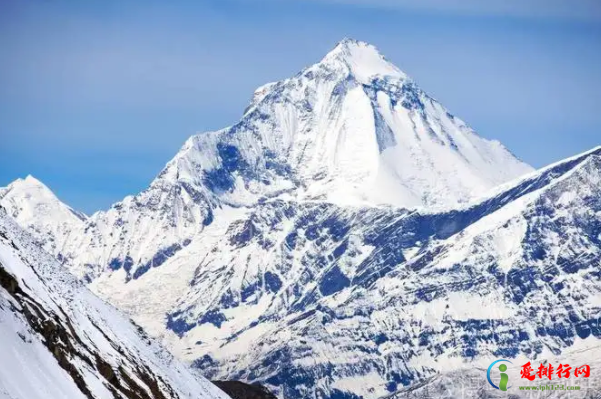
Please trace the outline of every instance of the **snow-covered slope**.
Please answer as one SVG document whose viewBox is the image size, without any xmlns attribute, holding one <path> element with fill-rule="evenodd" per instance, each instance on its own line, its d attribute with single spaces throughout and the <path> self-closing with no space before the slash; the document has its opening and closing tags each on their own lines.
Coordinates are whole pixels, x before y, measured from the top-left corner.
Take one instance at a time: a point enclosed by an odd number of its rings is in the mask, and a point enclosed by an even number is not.
<svg viewBox="0 0 601 399">
<path fill-rule="evenodd" d="M 122 398 L 136 399 L 149 398 L 160 399 L 191 398 L 224 399 L 229 398 L 211 383 L 176 360 L 145 335 L 141 328 L 136 326 L 117 311 L 92 294 L 51 257 L 43 251 L 8 217 L 4 209 L 0 207 L 0 399 L 64 399 Z"/>
<path fill-rule="evenodd" d="M 236 205 L 254 204 L 260 197 L 271 197 L 285 191 L 294 199 L 318 199 L 341 204 L 386 204 L 402 207 L 454 205 L 531 170 L 529 166 L 516 159 L 498 142 L 482 139 L 435 100 L 422 91 L 410 78 L 389 62 L 372 45 L 345 39 L 318 63 L 303 70 L 292 78 L 263 86 L 256 91 L 241 120 L 232 127 L 192 137 L 159 177 L 164 180 L 186 182 L 202 189 L 208 197 L 218 196 L 221 202 Z"/>
<path fill-rule="evenodd" d="M 318 63 L 305 69 L 292 78 L 263 86 L 257 90 L 241 121 L 229 128 L 192 137 L 164 173 L 173 180 L 178 179 L 205 186 L 225 202 L 235 204 L 253 204 L 259 196 L 272 196 L 284 190 L 299 199 L 319 199 L 339 203 L 389 204 L 402 207 L 453 205 L 532 169 L 517 160 L 499 143 L 482 139 L 419 88 L 411 79 L 380 55 L 372 45 L 345 39 Z"/>
</svg>

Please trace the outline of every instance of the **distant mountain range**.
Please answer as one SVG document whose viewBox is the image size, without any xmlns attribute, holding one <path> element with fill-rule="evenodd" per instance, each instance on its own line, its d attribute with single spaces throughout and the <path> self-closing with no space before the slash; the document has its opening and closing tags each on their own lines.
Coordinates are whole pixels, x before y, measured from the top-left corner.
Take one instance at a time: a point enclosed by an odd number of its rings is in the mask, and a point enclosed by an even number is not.
<svg viewBox="0 0 601 399">
<path fill-rule="evenodd" d="M 128 314 L 153 337 L 159 338 L 176 357 L 193 365 L 211 379 L 259 382 L 284 399 L 423 397 L 444 391 L 440 378 L 474 367 L 487 367 L 493 359 L 554 359 L 583 351 L 600 359 L 601 275 L 601 146 L 537 171 L 513 156 L 501 143 L 484 139 L 427 94 L 369 44 L 345 39 L 321 60 L 291 78 L 259 87 L 239 122 L 228 128 L 191 137 L 147 189 L 88 217 L 61 203 L 45 185 L 29 175 L 0 190 L 0 203 L 10 216 L 91 290 Z M 472 370 L 464 373 L 478 388 L 466 397 L 486 397 L 485 387 Z"/>
</svg>

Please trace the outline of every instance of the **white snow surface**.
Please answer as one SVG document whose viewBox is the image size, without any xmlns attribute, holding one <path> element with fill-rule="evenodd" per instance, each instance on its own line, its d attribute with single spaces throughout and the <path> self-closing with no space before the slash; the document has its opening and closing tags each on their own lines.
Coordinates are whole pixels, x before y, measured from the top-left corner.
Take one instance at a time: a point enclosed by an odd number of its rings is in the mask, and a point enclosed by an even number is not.
<svg viewBox="0 0 601 399">
<path fill-rule="evenodd" d="M 139 370 L 145 371 L 156 383 L 165 398 L 187 398 L 228 399 L 226 395 L 204 378 L 175 359 L 151 339 L 142 335 L 134 324 L 115 309 L 98 298 L 80 283 L 51 257 L 38 247 L 27 233 L 23 232 L 6 214 L 5 210 L 0 208 L 0 269 L 14 278 L 23 292 L 14 295 L 0 286 L 0 399 L 37 399 L 114 398 L 108 381 L 99 370 L 98 357 L 113 368 L 115 374 L 125 387 L 129 385 L 121 376 L 126 372 L 152 398 L 151 386 L 141 380 Z M 41 324 L 51 320 L 67 331 L 68 343 L 62 335 L 56 345 L 64 347 L 74 346 L 68 353 L 69 362 L 81 376 L 91 396 L 87 396 L 76 384 L 70 374 L 62 368 L 44 343 L 45 338 L 33 329 L 24 314 L 26 309 L 38 315 Z"/>
<path fill-rule="evenodd" d="M 254 203 L 259 196 L 271 196 L 283 190 L 291 190 L 296 199 L 319 199 L 335 203 L 377 205 L 382 204 L 406 207 L 441 205 L 456 205 L 533 169 L 518 160 L 497 141 L 489 141 L 478 136 L 462 121 L 449 113 L 442 105 L 422 91 L 409 77 L 379 54 L 376 48 L 366 43 L 345 39 L 318 63 L 306 68 L 294 77 L 259 88 L 240 122 L 229 128 L 192 137 L 163 173 L 172 180 L 179 179 L 202 185 L 203 172 L 220 166 L 223 162 L 218 146 L 231 145 L 238 149 L 240 158 L 260 179 L 238 179 L 232 192 L 220 193 L 223 201 L 237 205 Z M 291 172 L 285 175 L 274 174 L 272 164 L 288 167 Z"/>
</svg>

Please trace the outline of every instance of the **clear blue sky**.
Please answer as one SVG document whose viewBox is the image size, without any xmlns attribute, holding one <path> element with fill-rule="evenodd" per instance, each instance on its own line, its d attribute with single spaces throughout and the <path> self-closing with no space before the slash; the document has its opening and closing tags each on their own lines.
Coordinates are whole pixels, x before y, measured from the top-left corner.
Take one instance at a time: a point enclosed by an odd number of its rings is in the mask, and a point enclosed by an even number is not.
<svg viewBox="0 0 601 399">
<path fill-rule="evenodd" d="M 189 136 L 197 132 L 221 128 L 237 121 L 256 86 L 290 76 L 320 58 L 344 36 L 371 42 L 430 93 L 484 137 L 499 139 L 520 158 L 538 167 L 601 144 L 601 2 L 597 0 L 307 0 L 123 1 L 0 0 L 0 186 L 31 173 L 47 184 L 63 201 L 88 214 L 145 188 Z"/>
</svg>

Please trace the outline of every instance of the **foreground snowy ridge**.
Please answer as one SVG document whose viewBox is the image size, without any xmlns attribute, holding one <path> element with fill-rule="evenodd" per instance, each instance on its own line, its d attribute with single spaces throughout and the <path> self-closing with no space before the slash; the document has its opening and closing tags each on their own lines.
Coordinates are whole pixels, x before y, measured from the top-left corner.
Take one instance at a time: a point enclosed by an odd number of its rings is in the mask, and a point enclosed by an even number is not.
<svg viewBox="0 0 601 399">
<path fill-rule="evenodd" d="M 27 178 L 0 191 L 0 203 L 74 274 L 163 342 L 176 355 L 216 379 L 234 379 L 263 383 L 285 399 L 428 397 L 429 392 L 458 393 L 443 386 L 446 378 L 464 374 L 470 389 L 463 397 L 488 397 L 490 393 L 470 367 L 486 367 L 496 358 L 541 360 L 600 358 L 601 272 L 601 146 L 534 172 L 497 142 L 482 139 L 367 44 L 346 39 L 318 63 L 285 80 L 259 87 L 240 121 L 228 128 L 191 137 L 147 189 L 87 218 L 73 217 L 42 183 Z"/>
<path fill-rule="evenodd" d="M 209 382 L 180 363 L 145 335 L 142 329 L 133 324 L 116 310 L 93 295 L 51 257 L 37 247 L 25 233 L 8 218 L 4 209 L 0 207 L 0 357 L 2 364 L 0 368 L 0 399 L 57 399 L 62 398 L 113 399 L 163 399 L 188 398 L 227 399 L 226 395 Z"/>
</svg>

